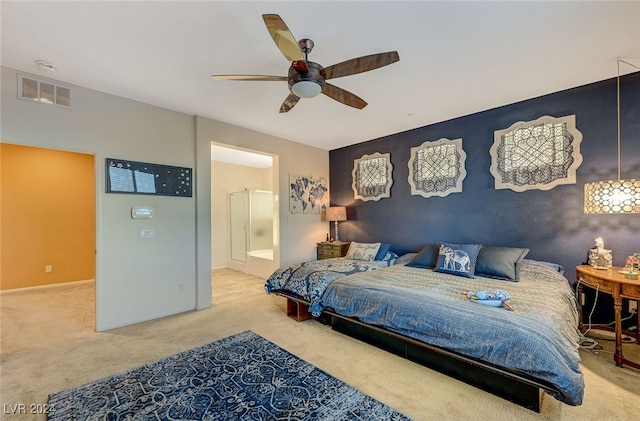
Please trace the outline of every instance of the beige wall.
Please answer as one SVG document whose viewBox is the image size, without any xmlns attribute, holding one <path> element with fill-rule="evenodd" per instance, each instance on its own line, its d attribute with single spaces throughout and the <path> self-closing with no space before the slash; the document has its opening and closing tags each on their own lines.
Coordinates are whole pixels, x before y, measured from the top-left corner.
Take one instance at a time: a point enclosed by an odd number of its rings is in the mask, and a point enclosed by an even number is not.
<svg viewBox="0 0 640 421">
<path fill-rule="evenodd" d="M 20 100 L 17 95 L 17 71 L 0 66 L 1 92 L 0 139 L 7 143 L 85 153 L 95 156 L 96 250 L 96 329 L 104 330 L 191 310 L 208 308 L 212 305 L 211 254 L 211 143 L 215 142 L 274 155 L 274 165 L 280 168 L 272 177 L 274 195 L 278 193 L 281 203 L 275 228 L 274 264 L 315 259 L 315 243 L 324 239 L 326 225 L 319 215 L 288 214 L 288 174 L 306 174 L 328 178 L 329 170 L 328 151 L 205 118 L 192 116 L 80 87 L 72 87 L 72 107 L 68 109 Z M 194 168 L 196 181 L 193 198 L 105 193 L 105 161 L 106 157 Z M 131 220 L 130 209 L 136 206 L 148 206 L 156 209 L 152 220 Z M 140 228 L 153 228 L 157 233 L 155 239 L 139 239 Z M 9 221 L 0 221 L 3 229 Z"/>
<path fill-rule="evenodd" d="M 174 197 L 105 193 L 105 158 L 114 158 L 194 168 L 194 117 L 81 87 L 72 86 L 72 105 L 69 109 L 18 99 L 17 88 L 18 72 L 1 67 L 1 139 L 7 143 L 85 153 L 95 156 L 94 186 L 95 190 L 96 238 L 95 272 L 96 286 L 96 330 L 104 330 L 191 310 L 196 307 L 196 248 L 195 197 Z M 130 215 L 131 207 L 150 206 L 156 211 L 152 220 L 133 220 Z M 155 239 L 141 239 L 138 232 L 143 228 L 155 229 Z M 3 221 L 3 230 L 11 221 Z"/>
<path fill-rule="evenodd" d="M 229 193 L 245 190 L 272 190 L 272 168 L 262 169 L 226 163 L 212 161 L 211 174 L 211 216 L 212 238 L 211 242 L 212 260 L 212 269 L 228 267 L 229 246 Z"/>
<path fill-rule="evenodd" d="M 289 209 L 289 176 L 302 174 L 329 179 L 329 156 L 328 151 L 221 122 L 198 116 L 196 120 L 196 151 L 198 171 L 196 181 L 198 196 L 197 212 L 198 224 L 198 248 L 211 243 L 211 239 L 205 236 L 207 232 L 211 233 L 211 221 L 206 217 L 211 215 L 211 184 L 210 173 L 211 169 L 210 150 L 212 142 L 218 144 L 265 153 L 274 157 L 273 184 L 272 190 L 279 210 L 274 227 L 274 264 L 278 266 L 316 259 L 315 248 L 317 242 L 324 241 L 327 230 L 326 222 L 322 221 L 320 214 L 290 214 Z M 198 251 L 198 272 L 202 277 L 211 270 L 211 256 L 202 254 Z M 203 289 L 199 297 L 207 295 Z"/>
<path fill-rule="evenodd" d="M 95 188 L 93 155 L 61 151 L 2 143 L 0 158 L 1 177 L 0 188 L 2 199 L 0 207 L 0 217 L 3 221 L 1 234 L 2 266 L 0 280 L 0 289 L 4 290 L 90 279 L 95 277 Z M 51 266 L 52 272 L 44 271 L 47 265 Z"/>
</svg>

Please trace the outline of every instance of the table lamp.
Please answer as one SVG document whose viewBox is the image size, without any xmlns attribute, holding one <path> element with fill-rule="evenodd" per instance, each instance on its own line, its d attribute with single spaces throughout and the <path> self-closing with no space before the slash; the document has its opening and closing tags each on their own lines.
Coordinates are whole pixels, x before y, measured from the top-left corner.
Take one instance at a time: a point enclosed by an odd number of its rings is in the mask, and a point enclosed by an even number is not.
<svg viewBox="0 0 640 421">
<path fill-rule="evenodd" d="M 326 212 L 326 221 L 335 221 L 335 241 L 339 241 L 338 230 L 338 222 L 347 220 L 346 207 L 338 206 L 336 207 L 329 207 Z"/>
</svg>

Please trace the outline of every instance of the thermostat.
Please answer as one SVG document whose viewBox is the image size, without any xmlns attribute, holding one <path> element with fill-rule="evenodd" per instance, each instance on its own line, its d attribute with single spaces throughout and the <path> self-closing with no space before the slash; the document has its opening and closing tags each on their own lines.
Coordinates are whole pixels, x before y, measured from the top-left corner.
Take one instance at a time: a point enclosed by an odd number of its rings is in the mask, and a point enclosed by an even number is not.
<svg viewBox="0 0 640 421">
<path fill-rule="evenodd" d="M 153 208 L 147 207 L 134 207 L 132 208 L 131 209 L 131 215 L 132 219 L 149 219 L 153 217 L 154 212 Z"/>
</svg>

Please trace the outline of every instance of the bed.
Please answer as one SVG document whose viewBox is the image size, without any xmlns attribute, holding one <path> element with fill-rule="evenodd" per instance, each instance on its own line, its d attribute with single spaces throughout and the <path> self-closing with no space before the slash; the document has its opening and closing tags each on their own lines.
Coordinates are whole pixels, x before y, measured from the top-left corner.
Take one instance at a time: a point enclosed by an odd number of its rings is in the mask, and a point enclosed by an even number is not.
<svg viewBox="0 0 640 421">
<path fill-rule="evenodd" d="M 312 305 L 317 305 L 319 299 L 328 285 L 337 279 L 347 275 L 381 269 L 394 264 L 398 256 L 389 250 L 390 244 L 373 243 L 375 252 L 370 260 L 364 260 L 359 248 L 366 248 L 370 243 L 360 243 L 352 242 L 346 257 L 340 257 L 311 261 L 285 266 L 278 269 L 266 280 L 265 290 L 268 294 L 275 293 L 286 294 L 292 298 L 303 301 Z"/>
<path fill-rule="evenodd" d="M 359 272 L 336 278 L 314 294 L 319 297 L 309 301 L 311 314 L 328 316 L 333 328 L 420 363 L 437 369 L 532 410 L 539 411 L 544 392 L 569 405 L 581 405 L 585 383 L 579 366 L 577 302 L 568 281 L 557 268 L 550 264 L 523 259 L 525 253 L 513 253 L 508 263 L 497 267 L 481 258 L 476 261 L 478 270 L 473 278 L 440 271 L 436 266 L 444 258 L 432 249 L 425 258 L 424 250 L 412 259 L 408 265 L 396 264 L 373 271 Z M 481 305 L 468 299 L 463 292 L 475 290 L 507 290 L 514 312 L 501 307 Z M 279 295 L 290 296 L 284 291 L 279 291 Z M 500 254 L 507 248 L 500 248 Z"/>
</svg>

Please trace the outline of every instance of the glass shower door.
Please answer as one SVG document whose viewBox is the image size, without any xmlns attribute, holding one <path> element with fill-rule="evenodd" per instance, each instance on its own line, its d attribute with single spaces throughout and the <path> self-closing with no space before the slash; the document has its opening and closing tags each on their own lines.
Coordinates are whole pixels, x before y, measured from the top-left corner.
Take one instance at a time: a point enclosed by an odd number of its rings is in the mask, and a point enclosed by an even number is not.
<svg viewBox="0 0 640 421">
<path fill-rule="evenodd" d="M 247 249 L 247 220 L 246 216 L 248 212 L 248 192 L 244 191 L 241 192 L 231 193 L 229 198 L 230 208 L 230 259 L 241 262 L 245 262 Z"/>
<path fill-rule="evenodd" d="M 249 251 L 260 250 L 269 250 L 273 249 L 273 195 L 271 191 L 249 190 L 250 197 L 249 202 Z"/>
</svg>

